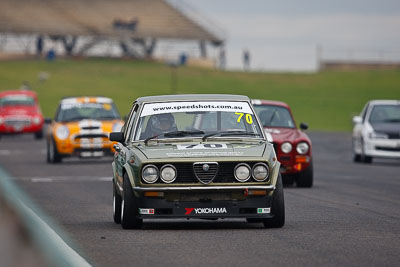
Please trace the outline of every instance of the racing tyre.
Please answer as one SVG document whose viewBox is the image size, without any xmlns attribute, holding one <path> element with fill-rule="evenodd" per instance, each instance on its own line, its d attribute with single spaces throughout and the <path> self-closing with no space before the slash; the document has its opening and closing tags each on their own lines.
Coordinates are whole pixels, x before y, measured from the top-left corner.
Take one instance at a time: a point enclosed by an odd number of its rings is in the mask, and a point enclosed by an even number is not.
<svg viewBox="0 0 400 267">
<path fill-rule="evenodd" d="M 121 222 L 121 215 L 122 197 L 118 194 L 115 183 L 113 180 L 113 217 L 114 221 L 116 224 L 120 224 Z"/>
<path fill-rule="evenodd" d="M 51 140 L 47 142 L 47 162 L 50 163 L 60 163 L 62 160 L 62 158 L 58 151 L 54 141 L 52 138 Z"/>
<path fill-rule="evenodd" d="M 278 179 L 276 184 L 276 188 L 273 195 L 272 200 L 271 213 L 273 216 L 272 218 L 268 218 L 262 219 L 265 228 L 280 228 L 284 226 L 285 222 L 285 215 L 284 196 L 282 180 L 281 174 L 279 174 Z"/>
<path fill-rule="evenodd" d="M 121 222 L 122 228 L 127 229 L 140 229 L 142 225 L 142 219 L 139 219 L 137 200 L 134 194 L 127 174 L 125 172 L 123 179 L 123 192 L 121 208 Z"/>
<path fill-rule="evenodd" d="M 361 161 L 364 163 L 372 163 L 372 157 L 370 156 L 365 155 L 364 148 L 364 143 L 362 139 L 362 150 Z"/>
<path fill-rule="evenodd" d="M 310 188 L 313 186 L 313 166 L 312 161 L 311 163 L 307 169 L 297 175 L 296 180 L 297 187 Z"/>
<path fill-rule="evenodd" d="M 285 185 L 289 186 L 294 184 L 295 180 L 293 176 L 294 175 L 283 175 L 282 178 L 283 185 Z"/>
<path fill-rule="evenodd" d="M 353 154 L 353 161 L 356 162 L 360 162 L 361 160 L 361 155 L 359 154 Z"/>
<path fill-rule="evenodd" d="M 355 146 L 354 142 L 355 142 L 353 139 L 352 144 L 352 157 L 354 162 L 361 162 L 361 155 L 356 153 L 355 150 Z"/>
<path fill-rule="evenodd" d="M 36 138 L 38 140 L 43 138 L 43 130 L 41 130 L 39 131 L 34 133 L 35 140 Z"/>
</svg>

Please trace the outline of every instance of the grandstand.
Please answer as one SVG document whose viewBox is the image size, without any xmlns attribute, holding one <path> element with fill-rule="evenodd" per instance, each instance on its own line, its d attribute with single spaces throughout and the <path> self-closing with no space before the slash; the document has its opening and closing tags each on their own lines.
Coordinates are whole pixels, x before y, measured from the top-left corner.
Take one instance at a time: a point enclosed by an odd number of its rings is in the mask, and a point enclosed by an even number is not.
<svg viewBox="0 0 400 267">
<path fill-rule="evenodd" d="M 0 33 L 7 34 L 27 34 L 39 36 L 47 36 L 54 40 L 59 41 L 64 47 L 67 54 L 84 54 L 102 40 L 114 40 L 118 41 L 125 55 L 136 57 L 151 57 L 157 41 L 161 39 L 169 39 L 198 41 L 202 56 L 206 56 L 206 43 L 216 46 L 223 44 L 224 40 L 223 34 L 216 34 L 214 29 L 205 27 L 165 0 L 43 0 L 0 0 Z M 79 37 L 93 37 L 78 49 L 75 45 Z"/>
</svg>

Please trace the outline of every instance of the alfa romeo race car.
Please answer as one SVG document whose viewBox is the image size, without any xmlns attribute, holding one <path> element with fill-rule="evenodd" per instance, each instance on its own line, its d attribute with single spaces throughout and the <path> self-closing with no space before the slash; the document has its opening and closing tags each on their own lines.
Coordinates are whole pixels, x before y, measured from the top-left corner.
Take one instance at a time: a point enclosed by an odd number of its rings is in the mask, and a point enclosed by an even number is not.
<svg viewBox="0 0 400 267">
<path fill-rule="evenodd" d="M 373 158 L 394 158 L 400 159 L 400 100 L 372 100 L 367 103 L 363 109 L 360 116 L 355 116 L 353 119 L 354 125 L 352 143 L 353 160 L 356 162 L 360 162 L 371 163 Z"/>
<path fill-rule="evenodd" d="M 248 97 L 232 95 L 173 95 L 167 96 L 140 97 L 134 102 L 128 119 L 120 132 L 110 133 L 110 140 L 119 142 L 115 147 L 114 160 L 112 164 L 113 174 L 113 215 L 115 224 L 121 223 L 124 229 L 140 228 L 144 219 L 163 218 L 200 218 L 207 219 L 230 218 L 246 218 L 248 222 L 256 222 L 263 223 L 265 227 L 283 227 L 285 220 L 284 197 L 281 176 L 279 172 L 280 166 L 272 144 L 267 141 Z"/>
<path fill-rule="evenodd" d="M 119 114 L 113 102 L 110 98 L 102 97 L 69 97 L 61 100 L 58 107 L 54 118 L 46 134 L 47 144 L 47 161 L 50 163 L 56 163 L 61 162 L 64 157 L 72 156 L 87 157 L 100 157 L 107 154 L 112 155 L 114 151 L 113 145 L 116 144 L 109 140 L 109 133 L 113 131 L 119 131 L 123 124 Z"/>
<path fill-rule="evenodd" d="M 0 92 L 0 134 L 10 134 L 33 133 L 36 139 L 39 139 L 43 137 L 43 128 L 44 120 L 38 101 L 37 95 L 34 91 L 20 90 L 14 90 L 12 91 L 6 91 Z"/>
<path fill-rule="evenodd" d="M 290 108 L 286 103 L 278 101 L 257 100 L 253 100 L 252 103 L 263 127 L 268 141 L 273 144 L 279 161 L 281 162 L 281 172 L 284 184 L 292 184 L 295 182 L 298 187 L 312 187 L 313 183 L 312 144 L 309 137 L 302 131 L 307 129 L 308 125 L 304 123 L 300 123 L 300 131 L 297 127 Z"/>
</svg>

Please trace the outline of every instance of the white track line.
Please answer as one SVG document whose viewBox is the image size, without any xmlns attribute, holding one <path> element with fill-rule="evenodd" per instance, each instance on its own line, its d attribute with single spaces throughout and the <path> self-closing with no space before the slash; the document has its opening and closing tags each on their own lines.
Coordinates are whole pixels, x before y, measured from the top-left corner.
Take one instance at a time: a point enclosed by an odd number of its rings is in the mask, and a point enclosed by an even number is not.
<svg viewBox="0 0 400 267">
<path fill-rule="evenodd" d="M 13 178 L 14 180 L 29 181 L 35 183 L 42 183 L 61 182 L 107 182 L 112 181 L 112 177 L 110 176 L 106 177 L 90 176 L 51 176 L 47 177 L 17 177 Z"/>
</svg>

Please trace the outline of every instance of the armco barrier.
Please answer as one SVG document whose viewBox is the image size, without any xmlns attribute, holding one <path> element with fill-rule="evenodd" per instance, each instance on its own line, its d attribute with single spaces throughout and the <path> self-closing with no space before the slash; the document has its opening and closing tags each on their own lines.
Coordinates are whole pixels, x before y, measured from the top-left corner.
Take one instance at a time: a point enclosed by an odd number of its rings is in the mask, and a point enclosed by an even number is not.
<svg viewBox="0 0 400 267">
<path fill-rule="evenodd" d="M 5 264 L 5 266 L 91 266 L 88 262 L 67 244 L 64 234 L 54 222 L 34 205 L 27 195 L 15 184 L 7 173 L 0 167 L 0 257 L 2 262 L 0 265 Z"/>
</svg>

